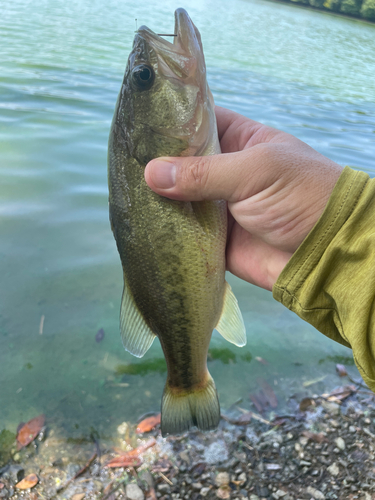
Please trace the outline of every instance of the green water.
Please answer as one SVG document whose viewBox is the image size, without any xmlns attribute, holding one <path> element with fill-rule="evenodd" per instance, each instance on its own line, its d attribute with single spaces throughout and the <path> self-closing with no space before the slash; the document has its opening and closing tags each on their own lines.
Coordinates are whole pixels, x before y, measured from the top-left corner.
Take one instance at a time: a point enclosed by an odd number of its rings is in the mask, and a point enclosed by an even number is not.
<svg viewBox="0 0 375 500">
<path fill-rule="evenodd" d="M 165 367 L 158 341 L 141 361 L 124 352 L 117 327 L 123 276 L 108 220 L 106 172 L 107 137 L 115 103 L 135 29 L 135 19 L 160 33 L 173 31 L 173 10 L 183 5 L 174 2 L 90 1 L 65 2 L 61 0 L 33 2 L 18 0 L 11 2 L 0 1 L 0 277 L 0 427 L 14 431 L 19 423 L 44 412 L 50 424 L 68 433 L 84 433 L 92 427 L 109 436 L 123 420 L 135 421 L 140 414 L 158 409 L 165 379 Z M 200 30 L 204 44 L 210 84 L 217 103 L 294 134 L 339 163 L 349 164 L 375 175 L 375 26 L 287 5 L 257 0 L 209 1 L 189 2 L 188 11 Z M 209 364 L 224 409 L 243 396 L 245 406 L 249 404 L 248 393 L 257 389 L 257 377 L 267 379 L 283 402 L 285 396 L 303 391 L 302 381 L 327 375 L 326 380 L 311 387 L 317 392 L 340 383 L 334 369 L 336 360 L 350 361 L 352 352 L 328 340 L 272 299 L 271 294 L 229 276 L 243 313 L 248 333 L 248 345 L 242 349 L 235 348 L 214 334 Z M 94 336 L 101 327 L 106 334 L 99 344 Z M 43 334 L 39 334 L 40 317 L 45 316 Z M 268 365 L 257 362 L 256 357 L 267 359 Z"/>
</svg>

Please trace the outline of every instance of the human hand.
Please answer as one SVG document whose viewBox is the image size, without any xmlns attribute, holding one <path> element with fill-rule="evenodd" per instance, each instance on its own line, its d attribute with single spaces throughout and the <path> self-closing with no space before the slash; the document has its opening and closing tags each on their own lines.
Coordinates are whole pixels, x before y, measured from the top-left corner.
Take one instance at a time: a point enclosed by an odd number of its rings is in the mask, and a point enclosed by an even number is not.
<svg viewBox="0 0 375 500">
<path fill-rule="evenodd" d="M 215 107 L 222 154 L 213 156 L 166 158 L 160 158 L 150 161 L 145 170 L 145 179 L 150 188 L 160 195 L 177 200 L 194 201 L 224 199 L 228 202 L 229 218 L 226 258 L 227 269 L 235 275 L 251 283 L 270 290 L 290 258 L 318 220 L 341 173 L 342 167 L 319 153 L 303 142 L 291 135 L 261 124 L 224 108 Z"/>
</svg>

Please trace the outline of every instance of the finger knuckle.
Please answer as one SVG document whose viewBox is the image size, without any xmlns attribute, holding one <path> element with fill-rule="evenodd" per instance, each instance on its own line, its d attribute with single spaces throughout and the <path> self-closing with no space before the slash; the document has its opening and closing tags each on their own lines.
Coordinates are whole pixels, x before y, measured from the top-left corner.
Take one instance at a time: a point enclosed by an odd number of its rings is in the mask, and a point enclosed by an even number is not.
<svg viewBox="0 0 375 500">
<path fill-rule="evenodd" d="M 197 157 L 192 164 L 189 169 L 187 173 L 188 181 L 192 182 L 197 187 L 203 187 L 206 185 L 209 173 L 209 166 L 207 161 L 205 157 Z"/>
</svg>

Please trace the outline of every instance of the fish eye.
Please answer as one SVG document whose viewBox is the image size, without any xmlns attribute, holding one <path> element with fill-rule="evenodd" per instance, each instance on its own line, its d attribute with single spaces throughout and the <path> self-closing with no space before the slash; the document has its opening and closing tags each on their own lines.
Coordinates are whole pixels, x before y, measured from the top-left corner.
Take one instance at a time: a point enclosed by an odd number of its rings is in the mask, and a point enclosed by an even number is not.
<svg viewBox="0 0 375 500">
<path fill-rule="evenodd" d="M 132 72 L 132 78 L 134 83 L 139 90 L 148 90 L 152 86 L 154 81 L 155 75 L 154 71 L 152 67 L 144 64 L 142 64 L 135 67 Z"/>
</svg>

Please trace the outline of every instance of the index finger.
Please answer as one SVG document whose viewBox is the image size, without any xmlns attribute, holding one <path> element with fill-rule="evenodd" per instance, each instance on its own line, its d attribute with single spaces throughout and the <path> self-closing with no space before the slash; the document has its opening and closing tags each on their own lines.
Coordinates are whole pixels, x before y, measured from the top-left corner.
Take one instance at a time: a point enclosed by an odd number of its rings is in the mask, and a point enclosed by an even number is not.
<svg viewBox="0 0 375 500">
<path fill-rule="evenodd" d="M 279 143 L 285 137 L 285 133 L 244 116 L 240 114 L 222 107 L 216 106 L 215 111 L 217 121 L 218 133 L 221 149 L 223 153 L 230 153 L 243 150 L 261 143 L 270 142 L 275 142 L 275 138 Z"/>
</svg>

